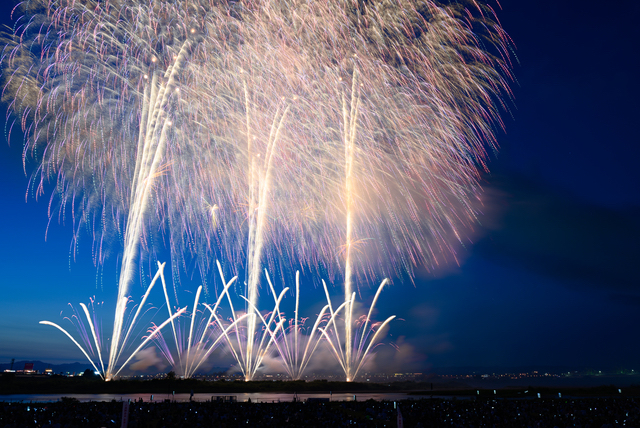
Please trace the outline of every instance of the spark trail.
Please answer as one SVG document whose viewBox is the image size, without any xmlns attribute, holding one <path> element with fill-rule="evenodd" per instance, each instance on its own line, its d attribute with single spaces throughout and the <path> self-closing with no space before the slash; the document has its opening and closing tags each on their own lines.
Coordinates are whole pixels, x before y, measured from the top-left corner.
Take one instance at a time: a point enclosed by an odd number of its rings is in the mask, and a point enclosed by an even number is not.
<svg viewBox="0 0 640 428">
<path fill-rule="evenodd" d="M 352 81 L 351 101 L 349 110 L 343 94 L 342 99 L 343 121 L 343 135 L 345 150 L 345 180 L 346 230 L 344 288 L 345 302 L 351 301 L 347 308 L 352 308 L 354 298 L 353 293 L 351 256 L 352 246 L 353 220 L 352 216 L 353 204 L 353 186 L 352 181 L 355 139 L 356 139 L 358 109 L 360 102 L 357 92 L 357 71 L 354 70 Z M 345 311 L 345 357 L 344 361 L 347 362 L 345 370 L 347 381 L 353 380 L 356 374 L 352 373 L 354 369 L 351 365 L 352 357 L 352 310 L 349 309 Z"/>
<path fill-rule="evenodd" d="M 165 112 L 167 107 L 169 95 L 176 88 L 176 75 L 179 71 L 184 61 L 187 50 L 188 42 L 184 42 L 174 62 L 170 65 L 165 73 L 165 83 L 158 83 L 158 76 L 154 74 L 150 86 L 145 87 L 145 92 L 135 168 L 134 180 L 132 187 L 130 209 L 125 232 L 124 251 L 118 290 L 118 295 L 108 367 L 105 378 L 110 379 L 113 375 L 113 368 L 116 364 L 126 343 L 121 341 L 122 327 L 130 287 L 134 274 L 134 259 L 138 253 L 139 243 L 143 234 L 142 230 L 145 212 L 147 211 L 154 181 L 165 158 L 165 147 L 167 140 L 168 128 L 172 125 Z"/>
</svg>

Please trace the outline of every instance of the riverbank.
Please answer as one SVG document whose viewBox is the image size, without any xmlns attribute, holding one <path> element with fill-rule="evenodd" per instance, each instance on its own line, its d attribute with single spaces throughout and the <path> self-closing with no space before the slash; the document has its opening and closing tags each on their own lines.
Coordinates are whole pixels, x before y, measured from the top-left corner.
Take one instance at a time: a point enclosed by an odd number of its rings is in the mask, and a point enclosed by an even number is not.
<svg viewBox="0 0 640 428">
<path fill-rule="evenodd" d="M 89 393 L 93 394 L 110 393 L 120 393 L 124 394 L 133 393 L 155 394 L 178 393 L 233 393 L 256 392 L 280 392 L 284 393 L 305 392 L 399 392 L 436 389 L 445 390 L 451 390 L 466 387 L 461 382 L 446 382 L 435 384 L 428 382 L 413 382 L 409 381 L 384 383 L 364 382 L 344 382 L 320 380 L 308 381 L 283 381 L 279 380 L 271 381 L 210 381 L 194 379 L 154 379 L 148 380 L 126 379 L 104 382 L 99 377 L 29 376 L 9 376 L 5 374 L 0 377 L 0 394 L 61 393 Z"/>
<path fill-rule="evenodd" d="M 125 379 L 105 382 L 97 378 L 50 376 L 28 376 L 20 377 L 3 374 L 0 378 L 0 401 L 3 395 L 30 394 L 94 394 L 147 395 L 168 396 L 178 394 L 224 394 L 229 395 L 245 393 L 281 393 L 285 394 L 304 393 L 317 393 L 321 394 L 342 393 L 358 394 L 367 393 L 405 393 L 420 396 L 472 396 L 515 398 L 544 396 L 553 397 L 560 395 L 582 397 L 602 397 L 613 396 L 640 397 L 640 386 L 627 386 L 605 385 L 589 387 L 578 385 L 566 385 L 558 387 L 538 386 L 512 386 L 500 388 L 477 387 L 459 382 L 415 382 L 409 381 L 384 383 L 364 382 L 340 382 L 319 380 L 309 381 L 210 381 L 191 379 L 164 379 L 142 380 Z"/>
</svg>

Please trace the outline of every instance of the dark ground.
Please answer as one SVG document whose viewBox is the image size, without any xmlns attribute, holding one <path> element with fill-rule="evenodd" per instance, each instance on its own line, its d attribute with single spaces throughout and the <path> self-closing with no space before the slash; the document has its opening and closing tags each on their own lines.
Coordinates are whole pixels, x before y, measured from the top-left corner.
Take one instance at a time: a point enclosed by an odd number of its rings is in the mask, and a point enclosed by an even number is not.
<svg viewBox="0 0 640 428">
<path fill-rule="evenodd" d="M 387 401 L 339 402 L 227 403 L 209 402 L 173 403 L 130 402 L 128 427 L 236 427 L 240 426 L 263 427 L 277 427 L 290 426 L 313 427 L 337 426 L 392 427 L 399 426 L 400 412 L 404 427 L 540 427 L 636 427 L 640 426 L 640 401 L 636 398 L 622 397 L 608 398 L 559 399 L 492 399 L 444 400 L 440 399 L 406 400 L 396 403 Z M 71 428 L 78 427 L 120 427 L 125 406 L 123 402 L 93 402 L 83 403 L 68 398 L 54 403 L 0 403 L 0 428 L 24 427 Z"/>
</svg>

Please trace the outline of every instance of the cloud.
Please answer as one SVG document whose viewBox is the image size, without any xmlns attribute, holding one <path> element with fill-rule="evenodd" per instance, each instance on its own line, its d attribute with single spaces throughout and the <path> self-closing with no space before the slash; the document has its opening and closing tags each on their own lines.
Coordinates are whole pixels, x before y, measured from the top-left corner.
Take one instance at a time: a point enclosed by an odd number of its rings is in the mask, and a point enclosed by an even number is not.
<svg viewBox="0 0 640 428">
<path fill-rule="evenodd" d="M 375 356 L 372 360 L 373 364 L 366 368 L 367 370 L 381 372 L 390 373 L 420 371 L 424 369 L 427 357 L 424 353 L 417 351 L 414 345 L 406 341 L 405 336 L 401 336 L 396 339 L 395 343 L 378 347 Z"/>
<path fill-rule="evenodd" d="M 487 188 L 487 204 L 492 214 L 486 222 L 481 218 L 484 227 L 489 231 L 473 248 L 474 254 L 507 265 L 515 264 L 541 275 L 552 277 L 571 285 L 580 284 L 627 292 L 637 292 L 640 276 L 635 264 L 640 258 L 640 247 L 636 244 L 640 239 L 640 226 L 637 221 L 640 215 L 639 208 L 615 209 L 589 204 L 553 189 L 536 184 L 519 177 L 499 177 L 490 178 Z"/>
<path fill-rule="evenodd" d="M 317 372 L 326 373 L 343 373 L 335 356 L 331 350 L 325 340 L 321 340 L 308 362 L 302 375 L 309 375 Z M 285 369 L 283 359 L 274 353 L 265 357 L 259 370 L 260 373 L 264 374 L 287 373 Z M 302 353 L 304 350 L 304 344 L 306 344 L 306 336 L 300 337 L 300 348 Z M 239 370 L 237 364 L 232 370 Z M 300 355 L 300 362 L 303 356 Z"/>
<path fill-rule="evenodd" d="M 134 357 L 137 361 L 135 363 L 131 364 L 129 368 L 134 371 L 144 371 L 153 366 L 154 366 L 160 371 L 164 370 L 167 366 L 161 358 L 157 355 L 155 347 L 149 347 L 138 352 Z"/>
</svg>

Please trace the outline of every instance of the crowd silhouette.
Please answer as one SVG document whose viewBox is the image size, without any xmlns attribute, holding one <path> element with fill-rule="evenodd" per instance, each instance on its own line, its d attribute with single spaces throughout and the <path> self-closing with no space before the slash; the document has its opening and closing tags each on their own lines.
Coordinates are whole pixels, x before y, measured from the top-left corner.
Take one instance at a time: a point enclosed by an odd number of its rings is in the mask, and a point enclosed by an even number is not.
<svg viewBox="0 0 640 428">
<path fill-rule="evenodd" d="M 387 401 L 300 402 L 208 402 L 137 401 L 128 403 L 128 428 L 196 427 L 283 427 L 288 426 L 311 427 L 338 427 L 347 426 L 376 427 L 397 427 L 401 418 L 403 426 L 428 428 L 447 427 L 506 427 L 558 428 L 569 427 L 596 428 L 623 427 L 640 427 L 640 402 L 637 398 L 619 397 L 613 398 L 473 399 L 434 399 Z M 64 428 L 121 427 L 124 402 L 81 402 L 69 398 L 49 403 L 0 402 L 0 428 L 29 427 Z"/>
</svg>

